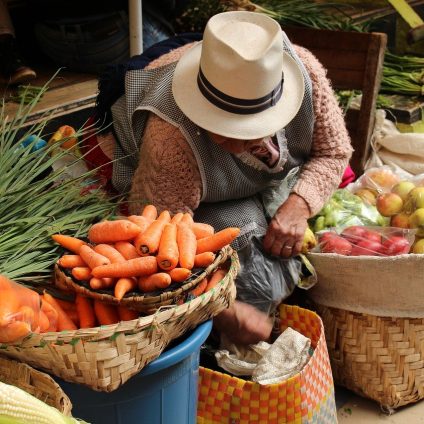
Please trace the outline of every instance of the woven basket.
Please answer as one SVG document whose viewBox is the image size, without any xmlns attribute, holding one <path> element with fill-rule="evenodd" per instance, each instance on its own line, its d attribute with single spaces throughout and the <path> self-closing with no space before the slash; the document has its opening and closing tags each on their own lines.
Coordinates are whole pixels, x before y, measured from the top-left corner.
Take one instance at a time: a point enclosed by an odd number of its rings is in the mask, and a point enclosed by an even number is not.
<svg viewBox="0 0 424 424">
<path fill-rule="evenodd" d="M 109 392 L 115 390 L 149 363 L 160 355 L 170 341 L 180 336 L 190 329 L 218 314 L 235 300 L 235 287 L 234 280 L 240 267 L 237 254 L 234 250 L 228 259 L 230 263 L 228 274 L 213 289 L 190 301 L 178 306 L 163 307 L 154 314 L 131 321 L 123 321 L 117 324 L 57 333 L 32 334 L 18 344 L 0 345 L 1 353 L 16 358 L 36 367 L 47 371 L 67 381 L 83 384 L 97 391 Z"/>
<path fill-rule="evenodd" d="M 113 296 L 113 291 L 97 290 L 98 291 L 91 290 L 87 282 L 83 282 L 75 281 L 71 276 L 69 269 L 63 269 L 56 265 L 55 268 L 55 283 L 58 288 L 75 292 L 91 298 L 100 300 L 106 303 L 117 305 L 119 304 L 139 312 L 152 313 L 162 306 L 166 306 L 184 302 L 189 291 L 210 274 L 220 265 L 225 262 L 232 251 L 231 246 L 225 246 L 217 255 L 213 263 L 205 269 L 199 269 L 195 271 L 191 277 L 182 283 L 175 283 L 171 285 L 165 290 L 143 294 L 137 293 L 135 296 L 134 293 L 129 293 L 120 300 Z"/>
<path fill-rule="evenodd" d="M 262 385 L 208 369 L 200 368 L 198 412 L 198 424 L 264 424 L 337 423 L 337 417 L 333 381 L 325 339 L 322 321 L 314 312 L 295 306 L 288 306 L 282 305 L 280 309 L 281 331 L 290 326 L 311 339 L 311 344 L 314 349 L 313 355 L 302 371 L 289 379 L 278 384 Z"/>
<path fill-rule="evenodd" d="M 17 387 L 23 390 L 49 405 L 56 408 L 62 413 L 66 415 L 71 415 L 72 404 L 68 397 L 54 380 L 48 375 L 42 372 L 36 370 L 26 364 L 6 358 L 0 356 L 0 381 Z"/>
<path fill-rule="evenodd" d="M 424 398 L 424 318 L 392 318 L 376 316 L 317 305 L 315 306 L 324 323 L 329 353 L 335 382 L 352 390 L 360 395 L 377 401 L 385 411 L 389 411 Z"/>
</svg>

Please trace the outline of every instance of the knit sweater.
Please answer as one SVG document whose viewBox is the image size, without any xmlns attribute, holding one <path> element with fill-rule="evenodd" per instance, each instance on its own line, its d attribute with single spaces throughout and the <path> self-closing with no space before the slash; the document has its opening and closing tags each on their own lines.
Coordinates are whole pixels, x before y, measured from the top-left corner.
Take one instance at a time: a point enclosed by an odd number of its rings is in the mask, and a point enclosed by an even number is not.
<svg viewBox="0 0 424 424">
<path fill-rule="evenodd" d="M 159 210 L 167 209 L 174 213 L 181 211 L 192 213 L 199 205 L 202 194 L 202 181 L 194 153 L 180 130 L 176 127 L 154 114 L 150 113 L 143 136 L 139 157 L 139 164 L 134 174 L 129 198 L 131 213 L 138 213 L 143 203 L 148 202 L 155 204 Z M 318 212 L 338 185 L 351 156 L 352 150 L 344 119 L 324 69 L 317 59 L 306 49 L 295 46 L 296 52 L 307 69 L 313 84 L 313 103 L 315 115 L 315 122 L 312 146 L 309 158 L 302 168 L 298 179 L 292 191 L 302 197 L 308 205 L 312 216 Z M 189 44 L 162 56 L 149 64 L 148 70 L 178 60 L 187 49 L 191 48 L 193 44 Z"/>
</svg>

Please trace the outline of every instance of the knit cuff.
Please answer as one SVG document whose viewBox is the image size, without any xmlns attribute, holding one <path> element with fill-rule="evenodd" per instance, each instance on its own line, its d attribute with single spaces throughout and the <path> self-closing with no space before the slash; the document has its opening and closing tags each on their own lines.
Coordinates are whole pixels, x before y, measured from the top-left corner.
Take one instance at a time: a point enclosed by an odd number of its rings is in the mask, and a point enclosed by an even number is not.
<svg viewBox="0 0 424 424">
<path fill-rule="evenodd" d="M 298 181 L 292 190 L 292 193 L 295 193 L 300 196 L 305 200 L 308 205 L 311 212 L 311 217 L 315 216 L 319 212 L 323 206 L 325 200 L 322 195 L 317 191 L 317 187 L 311 184 L 306 181 Z"/>
</svg>

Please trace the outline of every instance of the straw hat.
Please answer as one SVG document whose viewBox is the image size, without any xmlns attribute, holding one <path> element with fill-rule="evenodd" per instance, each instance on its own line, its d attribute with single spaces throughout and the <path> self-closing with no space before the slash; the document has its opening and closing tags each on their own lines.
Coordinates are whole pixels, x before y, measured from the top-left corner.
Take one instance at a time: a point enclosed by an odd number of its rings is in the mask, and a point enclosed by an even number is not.
<svg viewBox="0 0 424 424">
<path fill-rule="evenodd" d="M 217 134 L 232 138 L 250 140 L 270 135 L 283 128 L 294 118 L 301 105 L 304 93 L 304 81 L 299 65 L 283 49 L 282 31 L 279 24 L 271 18 L 259 13 L 239 11 L 216 14 L 208 22 L 204 32 L 203 40 L 185 53 L 178 62 L 173 77 L 172 89 L 176 103 L 187 117 L 200 127 Z"/>
</svg>

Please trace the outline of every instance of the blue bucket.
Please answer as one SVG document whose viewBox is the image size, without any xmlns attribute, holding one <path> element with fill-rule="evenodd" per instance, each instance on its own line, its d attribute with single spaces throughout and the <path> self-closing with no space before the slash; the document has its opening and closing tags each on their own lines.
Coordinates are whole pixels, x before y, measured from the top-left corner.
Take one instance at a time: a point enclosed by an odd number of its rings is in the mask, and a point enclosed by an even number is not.
<svg viewBox="0 0 424 424">
<path fill-rule="evenodd" d="M 212 330 L 212 321 L 210 320 L 199 326 L 185 337 L 182 342 L 166 351 L 118 389 L 110 393 L 94 391 L 84 386 L 56 379 L 73 403 L 72 413 L 74 416 L 94 424 L 195 424 L 197 412 L 198 378 L 199 358 L 200 348 Z"/>
</svg>

